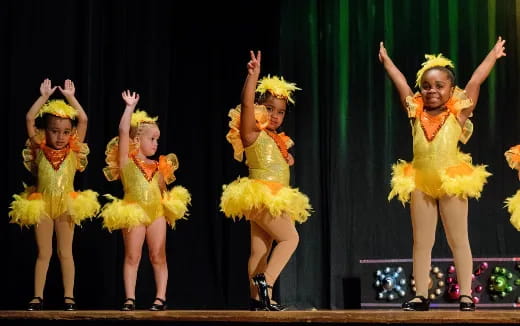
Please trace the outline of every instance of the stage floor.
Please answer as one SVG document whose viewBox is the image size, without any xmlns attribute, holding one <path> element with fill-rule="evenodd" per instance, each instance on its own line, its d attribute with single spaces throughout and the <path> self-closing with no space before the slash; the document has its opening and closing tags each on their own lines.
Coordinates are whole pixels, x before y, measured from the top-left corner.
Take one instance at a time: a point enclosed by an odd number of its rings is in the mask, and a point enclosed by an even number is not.
<svg viewBox="0 0 520 326">
<path fill-rule="evenodd" d="M 157 323 L 201 325 L 227 325 L 232 324 L 236 325 L 301 324 L 406 324 L 487 324 L 491 325 L 502 324 L 520 324 L 520 310 L 479 310 L 472 312 L 463 312 L 456 310 L 435 309 L 425 312 L 408 312 L 397 310 L 362 309 L 364 310 L 330 310 L 267 312 L 255 312 L 240 310 L 170 310 L 158 312 L 152 312 L 145 310 L 137 310 L 133 312 L 124 312 L 109 310 L 82 310 L 71 312 L 46 310 L 37 312 L 19 311 L 0 311 L 0 325 L 36 323 L 40 325 L 46 321 L 54 323 L 60 320 L 59 325 L 70 321 L 96 324 L 121 324 L 130 323 L 134 324 L 142 322 L 148 325 Z"/>
</svg>

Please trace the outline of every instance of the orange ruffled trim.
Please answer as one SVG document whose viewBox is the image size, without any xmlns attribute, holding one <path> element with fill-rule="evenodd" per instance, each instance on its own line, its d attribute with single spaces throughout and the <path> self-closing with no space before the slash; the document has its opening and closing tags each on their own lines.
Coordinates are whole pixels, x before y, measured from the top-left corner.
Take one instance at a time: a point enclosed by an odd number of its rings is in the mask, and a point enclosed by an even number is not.
<svg viewBox="0 0 520 326">
<path fill-rule="evenodd" d="M 105 176 L 108 181 L 114 181 L 120 179 L 119 154 L 119 138 L 120 137 L 116 136 L 108 142 L 105 152 L 106 157 L 105 161 L 108 165 L 102 169 Z M 129 149 L 129 157 L 138 151 L 138 144 L 130 140 Z"/>
<path fill-rule="evenodd" d="M 70 151 L 76 152 L 77 158 L 76 169 L 81 172 L 84 171 L 88 163 L 87 157 L 90 151 L 87 144 L 78 141 L 77 132 L 75 129 L 70 137 L 68 146 L 59 150 L 52 149 L 46 145 L 45 132 L 39 128 L 36 134 L 33 138 L 26 141 L 25 147 L 22 153 L 25 168 L 35 174 L 37 167 L 35 162 L 36 156 L 36 151 L 41 150 L 46 158 L 51 164 L 55 170 L 58 170 Z"/>
<path fill-rule="evenodd" d="M 446 120 L 448 115 L 453 114 L 456 118 L 461 111 L 470 107 L 474 104 L 466 95 L 465 91 L 456 86 L 453 94 L 446 104 L 447 112 L 436 116 L 429 115 L 423 110 L 424 102 L 420 93 L 416 93 L 412 96 L 408 96 L 406 99 L 408 114 L 408 118 L 419 118 L 423 130 L 428 141 L 432 141 Z M 472 135 L 473 129 L 473 125 L 469 118 L 467 119 L 463 127 L 463 131 L 459 139 L 462 143 L 466 143 Z"/>
<path fill-rule="evenodd" d="M 176 180 L 174 173 L 179 167 L 179 163 L 176 155 L 172 153 L 165 155 L 161 155 L 159 158 L 158 168 L 160 172 L 163 176 L 166 184 L 170 184 Z"/>
<path fill-rule="evenodd" d="M 270 136 L 271 136 L 280 149 L 284 158 L 287 160 L 288 154 L 287 149 L 294 145 L 294 142 L 284 133 L 277 134 L 273 132 L 266 130 L 266 128 L 269 123 L 269 115 L 265 106 L 255 104 L 255 118 L 258 129 L 265 131 Z M 242 162 L 243 158 L 244 149 L 240 135 L 240 123 L 241 105 L 238 105 L 229 111 L 228 116 L 231 119 L 229 123 L 230 130 L 226 135 L 226 139 L 233 146 L 235 160 Z"/>
<path fill-rule="evenodd" d="M 514 169 L 520 170 L 520 145 L 512 146 L 509 150 L 504 153 L 506 160 L 511 168 Z"/>
</svg>

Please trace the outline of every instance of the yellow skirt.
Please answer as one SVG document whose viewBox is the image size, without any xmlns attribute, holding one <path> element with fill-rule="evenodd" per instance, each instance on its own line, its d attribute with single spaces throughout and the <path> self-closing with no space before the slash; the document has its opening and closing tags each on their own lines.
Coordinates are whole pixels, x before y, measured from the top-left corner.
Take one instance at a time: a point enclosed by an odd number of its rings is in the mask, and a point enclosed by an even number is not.
<svg viewBox="0 0 520 326">
<path fill-rule="evenodd" d="M 135 227 L 141 225 L 149 226 L 156 218 L 164 216 L 171 228 L 175 228 L 176 221 L 180 219 L 185 219 L 188 214 L 188 206 L 191 202 L 191 196 L 187 189 L 181 186 L 176 186 L 168 191 L 163 193 L 163 197 L 160 203 L 154 204 L 150 213 L 150 208 L 146 209 L 137 202 L 130 202 L 122 200 L 110 195 L 104 195 L 112 201 L 104 205 L 100 215 L 103 219 L 103 227 L 110 231 Z"/>
<path fill-rule="evenodd" d="M 415 169 L 411 163 L 401 160 L 392 166 L 391 192 L 388 196 L 388 200 L 396 197 L 404 204 L 409 202 L 411 193 L 417 188 L 426 194 L 434 198 L 439 198 L 443 196 L 458 196 L 464 198 L 479 198 L 487 179 L 491 174 L 486 170 L 486 166 L 482 165 L 473 166 L 468 160 L 469 156 L 460 156 L 465 159 L 459 164 L 445 169 L 424 171 Z"/>
<path fill-rule="evenodd" d="M 511 215 L 510 221 L 513 226 L 519 231 L 520 231 L 520 190 L 518 190 L 515 195 L 506 199 L 505 201 L 508 211 Z"/>
<path fill-rule="evenodd" d="M 310 215 L 312 210 L 308 197 L 294 188 L 287 187 L 278 183 L 260 180 L 251 179 L 244 177 L 236 180 L 230 184 L 223 186 L 223 191 L 220 204 L 221 210 L 228 218 L 239 219 L 243 217 L 248 218 L 247 215 L 252 210 L 264 208 L 268 210 L 271 216 L 276 217 L 286 214 L 294 221 L 301 223 L 305 222 Z"/>
<path fill-rule="evenodd" d="M 78 226 L 84 220 L 96 216 L 100 208 L 97 198 L 99 194 L 91 190 L 58 194 L 51 194 L 35 192 L 35 187 L 28 187 L 24 192 L 13 196 L 14 200 L 11 202 L 9 214 L 11 218 L 11 223 L 15 223 L 24 226 L 29 226 L 39 224 L 42 216 L 45 215 L 54 219 L 66 213 L 70 215 L 71 221 Z"/>
</svg>

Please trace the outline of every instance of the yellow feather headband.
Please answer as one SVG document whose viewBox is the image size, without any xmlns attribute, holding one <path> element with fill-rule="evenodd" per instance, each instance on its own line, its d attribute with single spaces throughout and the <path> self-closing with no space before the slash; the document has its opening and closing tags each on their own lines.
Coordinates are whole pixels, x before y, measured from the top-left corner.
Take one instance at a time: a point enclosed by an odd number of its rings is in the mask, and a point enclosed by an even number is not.
<svg viewBox="0 0 520 326">
<path fill-rule="evenodd" d="M 259 81 L 257 87 L 255 91 L 263 95 L 268 92 L 274 96 L 281 99 L 287 100 L 294 105 L 295 101 L 291 98 L 292 94 L 295 90 L 301 90 L 301 88 L 296 87 L 295 83 L 286 82 L 282 77 L 280 78 L 276 76 L 271 77 L 269 74 L 268 76 L 263 78 Z"/>
<path fill-rule="evenodd" d="M 420 87 L 421 80 L 424 73 L 425 72 L 430 69 L 434 67 L 449 67 L 454 68 L 454 65 L 452 61 L 441 54 L 436 55 L 430 54 L 426 54 L 425 57 L 427 59 L 426 61 L 422 63 L 422 68 L 417 72 L 416 87 Z"/>
<path fill-rule="evenodd" d="M 58 99 L 56 100 L 50 100 L 45 103 L 39 110 L 38 115 L 40 117 L 47 113 L 56 116 L 63 118 L 74 119 L 77 115 L 77 111 L 63 100 Z"/>
<path fill-rule="evenodd" d="M 158 117 L 149 117 L 147 113 L 141 110 L 137 110 L 132 114 L 131 119 L 131 126 L 135 128 L 136 126 L 137 128 L 139 124 L 144 123 L 153 123 L 155 124 L 158 119 Z"/>
</svg>

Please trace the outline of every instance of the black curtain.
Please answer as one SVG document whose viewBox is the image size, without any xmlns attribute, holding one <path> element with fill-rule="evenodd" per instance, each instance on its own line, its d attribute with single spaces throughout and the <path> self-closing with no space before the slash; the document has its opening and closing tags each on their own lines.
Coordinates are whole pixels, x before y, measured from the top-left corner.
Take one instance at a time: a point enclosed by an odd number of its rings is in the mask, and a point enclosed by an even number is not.
<svg viewBox="0 0 520 326">
<path fill-rule="evenodd" d="M 315 211 L 307 223 L 298 226 L 300 246 L 281 276 L 276 292 L 282 301 L 296 306 L 336 309 L 359 306 L 360 279 L 364 277 L 358 262 L 364 258 L 411 258 L 411 232 L 408 209 L 395 202 L 388 203 L 390 165 L 399 158 L 411 159 L 410 127 L 377 59 L 378 42 L 384 39 L 394 60 L 411 82 L 424 53 L 441 52 L 457 59 L 459 85 L 463 86 L 498 34 L 507 39 L 507 57 L 498 62 L 490 82 L 484 83 L 474 119 L 476 133 L 463 150 L 472 153 L 475 162 L 487 164 L 493 174 L 479 201 L 470 200 L 470 237 L 474 256 L 517 256 L 520 240 L 510 223 L 502 202 L 518 188 L 518 181 L 506 164 L 502 152 L 520 141 L 518 75 L 518 4 L 513 1 L 427 1 L 276 1 L 202 4 L 173 1 L 7 1 L 1 4 L 2 48 L 2 91 L 6 146 L 7 184 L 4 195 L 4 217 L 0 231 L 4 261 L 2 268 L 0 308 L 22 309 L 32 295 L 36 248 L 33 231 L 8 223 L 7 213 L 12 194 L 22 192 L 23 184 L 34 182 L 21 163 L 21 151 L 26 138 L 24 115 L 38 96 L 40 82 L 47 77 L 57 84 L 68 78 L 75 80 L 77 97 L 89 116 L 87 141 L 91 149 L 87 171 L 77 174 L 75 187 L 122 196 L 121 183 L 105 181 L 103 174 L 105 144 L 115 135 L 124 106 L 119 93 L 126 88 L 141 93 L 139 107 L 160 118 L 161 138 L 158 153 L 176 152 L 180 161 L 176 184 L 184 185 L 194 195 L 189 218 L 168 232 L 167 249 L 169 268 L 168 301 L 171 308 L 210 309 L 246 308 L 248 295 L 247 262 L 249 251 L 249 226 L 245 221 L 233 222 L 218 212 L 222 185 L 248 173 L 243 164 L 232 160 L 232 148 L 225 140 L 228 110 L 238 104 L 250 50 L 262 50 L 262 73 L 282 75 L 302 88 L 282 127 L 296 142 L 291 183 L 309 196 Z M 120 233 L 103 231 L 100 221 L 95 218 L 76 229 L 74 247 L 76 274 L 75 294 L 81 309 L 117 309 L 124 298 L 122 283 L 123 246 Z M 137 287 L 138 308 L 149 306 L 154 295 L 153 273 L 144 250 Z M 44 297 L 49 304 L 62 302 L 61 276 L 57 259 L 53 256 Z M 440 228 L 433 257 L 452 256 Z M 444 12 L 463 15 L 455 32 L 453 19 Z M 488 15 L 490 3 L 494 4 L 495 16 Z"/>
</svg>

